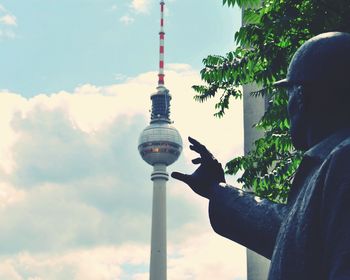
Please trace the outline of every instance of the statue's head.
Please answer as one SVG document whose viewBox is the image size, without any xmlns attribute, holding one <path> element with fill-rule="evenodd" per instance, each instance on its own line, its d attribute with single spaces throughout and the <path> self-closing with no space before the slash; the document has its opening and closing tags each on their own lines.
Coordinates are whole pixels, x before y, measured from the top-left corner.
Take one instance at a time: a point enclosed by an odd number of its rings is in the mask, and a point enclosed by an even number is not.
<svg viewBox="0 0 350 280">
<path fill-rule="evenodd" d="M 306 143 L 307 131 L 310 127 L 310 120 L 323 119 L 327 116 L 330 121 L 341 122 L 345 115 L 350 115 L 350 33 L 330 32 L 321 34 L 310 39 L 301 46 L 294 55 L 289 66 L 286 78 L 274 84 L 286 88 L 289 96 L 288 110 L 291 123 L 291 135 L 293 143 L 297 149 L 304 149 L 307 147 Z"/>
</svg>

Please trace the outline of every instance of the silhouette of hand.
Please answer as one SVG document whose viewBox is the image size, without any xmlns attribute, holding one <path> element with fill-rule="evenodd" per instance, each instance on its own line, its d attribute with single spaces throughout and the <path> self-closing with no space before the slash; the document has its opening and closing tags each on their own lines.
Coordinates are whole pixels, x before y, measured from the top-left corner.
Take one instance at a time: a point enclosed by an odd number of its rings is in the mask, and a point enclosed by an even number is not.
<svg viewBox="0 0 350 280">
<path fill-rule="evenodd" d="M 193 138 L 189 137 L 190 149 L 198 153 L 200 157 L 193 160 L 192 161 L 193 164 L 201 164 L 191 175 L 178 172 L 173 172 L 171 175 L 172 177 L 185 183 L 196 193 L 206 198 L 210 199 L 212 191 L 212 189 L 222 182 L 225 182 L 224 172 L 222 166 L 213 156 L 207 149 L 206 147 Z"/>
</svg>

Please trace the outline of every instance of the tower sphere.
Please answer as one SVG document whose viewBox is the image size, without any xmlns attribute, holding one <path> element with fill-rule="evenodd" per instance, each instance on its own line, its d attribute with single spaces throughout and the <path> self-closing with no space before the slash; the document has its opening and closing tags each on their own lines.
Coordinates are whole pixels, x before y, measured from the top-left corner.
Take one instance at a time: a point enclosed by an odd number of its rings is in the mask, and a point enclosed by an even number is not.
<svg viewBox="0 0 350 280">
<path fill-rule="evenodd" d="M 175 162 L 178 158 L 181 153 L 182 149 L 182 140 L 178 130 L 169 124 L 162 122 L 157 123 L 153 123 L 144 129 L 140 136 L 138 149 L 143 160 L 152 166 L 156 164 L 164 164 L 168 166 Z"/>
</svg>

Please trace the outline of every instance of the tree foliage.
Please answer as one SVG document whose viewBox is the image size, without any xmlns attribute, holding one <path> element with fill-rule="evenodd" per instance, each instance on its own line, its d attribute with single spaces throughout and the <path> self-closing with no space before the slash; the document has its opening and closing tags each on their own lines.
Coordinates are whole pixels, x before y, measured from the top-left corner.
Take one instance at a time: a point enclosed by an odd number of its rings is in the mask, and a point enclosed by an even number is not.
<svg viewBox="0 0 350 280">
<path fill-rule="evenodd" d="M 285 201 L 295 172 L 301 160 L 301 153 L 293 149 L 290 138 L 286 107 L 287 103 L 287 97 L 286 93 L 277 92 L 273 85 L 275 81 L 285 77 L 288 65 L 293 55 L 303 42 L 312 37 L 323 32 L 334 31 L 350 32 L 350 0 L 223 0 L 223 4 L 229 6 L 239 5 L 241 7 L 245 6 L 243 16 L 244 24 L 234 36 L 238 47 L 225 55 L 210 55 L 203 60 L 204 67 L 201 71 L 201 75 L 204 85 L 193 87 L 196 92 L 195 99 L 201 103 L 210 98 L 217 98 L 216 111 L 216 117 L 222 117 L 229 106 L 231 99 L 242 98 L 241 86 L 253 83 L 264 89 L 251 94 L 265 96 L 270 101 L 266 112 L 260 121 L 256 124 L 256 128 L 264 130 L 264 137 L 255 141 L 255 147 L 248 155 L 236 158 L 227 163 L 226 172 L 233 175 L 243 170 L 243 174 L 239 180 L 246 187 L 252 187 L 257 194 L 275 201 Z"/>
</svg>

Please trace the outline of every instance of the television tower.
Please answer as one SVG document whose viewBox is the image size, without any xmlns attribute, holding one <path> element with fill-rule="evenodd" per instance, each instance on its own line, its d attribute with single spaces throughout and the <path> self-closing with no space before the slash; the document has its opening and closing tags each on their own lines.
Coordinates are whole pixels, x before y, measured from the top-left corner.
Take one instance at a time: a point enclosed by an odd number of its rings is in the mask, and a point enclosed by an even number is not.
<svg viewBox="0 0 350 280">
<path fill-rule="evenodd" d="M 150 270 L 150 280 L 167 280 L 167 257 L 166 234 L 166 186 L 169 176 L 167 172 L 167 167 L 176 161 L 180 155 L 182 150 L 182 141 L 179 132 L 171 125 L 170 114 L 170 106 L 171 96 L 168 89 L 165 87 L 164 78 L 164 41 L 165 37 L 164 26 L 164 9 L 165 1 L 160 1 L 161 14 L 160 31 L 159 68 L 157 92 L 153 93 L 151 96 L 152 107 L 150 125 L 146 127 L 140 135 L 138 149 L 143 160 L 153 166 L 153 172 L 150 177 L 153 182 L 152 230 L 151 231 L 151 247 Z"/>
</svg>

